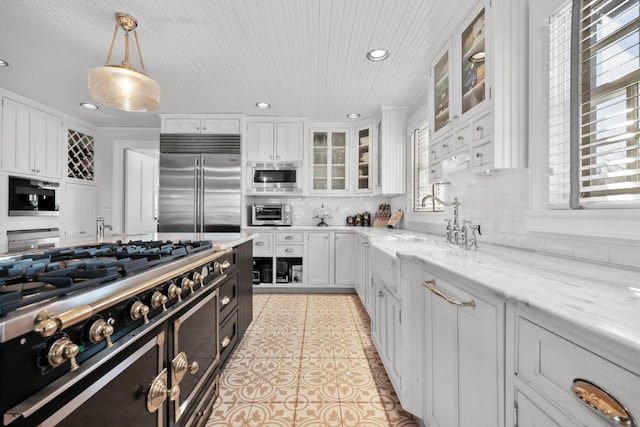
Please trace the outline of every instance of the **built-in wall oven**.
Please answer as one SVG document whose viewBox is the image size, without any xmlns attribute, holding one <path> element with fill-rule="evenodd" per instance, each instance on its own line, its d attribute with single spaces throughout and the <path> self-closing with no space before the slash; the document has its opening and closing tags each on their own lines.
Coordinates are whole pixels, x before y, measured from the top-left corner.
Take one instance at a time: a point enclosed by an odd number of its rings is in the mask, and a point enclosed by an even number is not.
<svg viewBox="0 0 640 427">
<path fill-rule="evenodd" d="M 278 193 L 297 193 L 302 191 L 301 178 L 301 164 L 293 162 L 291 163 L 250 163 L 248 169 L 250 173 L 249 179 L 251 183 L 249 190 L 250 193 L 259 193 L 263 192 Z"/>
</svg>

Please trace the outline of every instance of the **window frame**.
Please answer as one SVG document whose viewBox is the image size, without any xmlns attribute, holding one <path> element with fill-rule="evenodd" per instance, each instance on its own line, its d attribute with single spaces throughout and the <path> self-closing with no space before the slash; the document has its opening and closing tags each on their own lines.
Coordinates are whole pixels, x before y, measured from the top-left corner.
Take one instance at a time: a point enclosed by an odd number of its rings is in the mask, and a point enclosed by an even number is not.
<svg viewBox="0 0 640 427">
<path fill-rule="evenodd" d="M 548 17 L 569 0 L 542 0 L 530 2 L 529 25 L 529 124 L 530 192 L 529 190 L 530 208 L 525 221 L 528 232 L 594 238 L 606 241 L 610 239 L 627 240 L 640 240 L 640 228 L 638 224 L 640 209 L 636 208 L 619 209 L 610 207 L 606 209 L 550 209 L 547 204 L 547 190 L 548 184 L 547 175 L 549 107 L 548 97 L 549 77 L 548 70 L 549 28 Z"/>
</svg>

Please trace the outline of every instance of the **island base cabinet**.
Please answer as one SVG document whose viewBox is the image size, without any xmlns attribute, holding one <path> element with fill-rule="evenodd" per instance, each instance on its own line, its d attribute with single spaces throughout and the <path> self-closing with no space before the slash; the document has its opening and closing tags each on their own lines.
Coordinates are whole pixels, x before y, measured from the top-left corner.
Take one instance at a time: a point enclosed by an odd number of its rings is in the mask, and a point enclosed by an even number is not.
<svg viewBox="0 0 640 427">
<path fill-rule="evenodd" d="M 504 316 L 503 303 L 493 302 L 486 298 L 480 298 L 451 285 L 427 272 L 424 292 L 425 304 L 425 391 L 427 424 L 432 427 L 504 426 L 503 407 L 504 391 L 501 385 L 504 379 L 504 373 L 500 368 L 504 362 L 502 354 L 504 346 L 502 341 Z"/>
</svg>

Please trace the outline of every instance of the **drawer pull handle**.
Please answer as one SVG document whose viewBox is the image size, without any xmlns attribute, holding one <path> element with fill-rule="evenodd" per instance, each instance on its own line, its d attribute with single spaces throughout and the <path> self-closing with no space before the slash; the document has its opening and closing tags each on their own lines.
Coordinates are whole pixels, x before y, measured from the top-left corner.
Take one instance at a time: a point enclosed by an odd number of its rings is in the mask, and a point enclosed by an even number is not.
<svg viewBox="0 0 640 427">
<path fill-rule="evenodd" d="M 437 280 L 433 279 L 422 282 L 422 285 L 429 289 L 433 293 L 444 299 L 450 303 L 462 307 L 474 307 L 475 309 L 476 304 L 474 300 L 469 301 L 467 302 L 463 302 L 457 301 L 443 293 L 443 292 L 436 288 L 435 289 L 436 281 Z"/>
<path fill-rule="evenodd" d="M 626 409 L 612 396 L 596 385 L 585 380 L 579 379 L 574 379 L 571 389 L 575 396 L 605 419 L 616 425 L 632 427 L 636 426 L 635 421 Z"/>
<path fill-rule="evenodd" d="M 294 238 L 293 236 L 289 235 L 288 235 L 283 239 L 288 240 L 293 240 Z"/>
<path fill-rule="evenodd" d="M 227 336 L 226 335 L 222 341 L 221 346 L 223 348 L 225 348 L 230 345 L 231 339 Z"/>
<path fill-rule="evenodd" d="M 293 253 L 294 251 L 294 249 L 290 248 L 286 248 L 285 251 L 287 253 Z"/>
<path fill-rule="evenodd" d="M 221 299 L 221 305 L 224 306 L 225 306 L 231 302 L 231 298 L 227 296 L 226 296 Z"/>
<path fill-rule="evenodd" d="M 256 244 L 254 245 L 259 246 L 264 246 L 264 242 L 260 241 L 254 243 Z"/>
</svg>

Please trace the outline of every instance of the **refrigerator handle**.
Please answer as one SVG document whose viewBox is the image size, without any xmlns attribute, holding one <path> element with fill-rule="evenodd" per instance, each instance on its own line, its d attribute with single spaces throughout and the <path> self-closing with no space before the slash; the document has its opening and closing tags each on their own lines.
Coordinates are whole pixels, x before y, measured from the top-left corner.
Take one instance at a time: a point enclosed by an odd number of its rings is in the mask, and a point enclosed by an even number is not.
<svg viewBox="0 0 640 427">
<path fill-rule="evenodd" d="M 198 216 L 199 208 L 198 185 L 198 159 L 197 156 L 194 160 L 194 217 L 194 234 L 197 233 Z"/>
<path fill-rule="evenodd" d="M 201 160 L 201 178 L 200 195 L 201 199 L 200 208 L 200 233 L 204 234 L 205 206 L 205 160 L 204 156 Z"/>
</svg>

